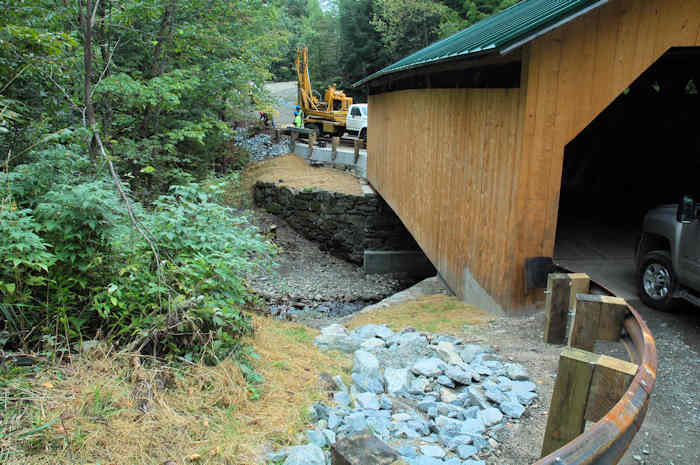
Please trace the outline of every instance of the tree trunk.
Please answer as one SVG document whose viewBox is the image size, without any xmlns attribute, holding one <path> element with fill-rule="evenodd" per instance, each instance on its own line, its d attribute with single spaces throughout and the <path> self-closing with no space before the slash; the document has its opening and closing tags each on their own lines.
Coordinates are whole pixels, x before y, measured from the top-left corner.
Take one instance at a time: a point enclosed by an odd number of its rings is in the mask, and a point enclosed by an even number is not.
<svg viewBox="0 0 700 465">
<path fill-rule="evenodd" d="M 83 35 L 84 67 L 84 106 L 85 110 L 84 123 L 93 131 L 96 122 L 94 106 L 91 97 L 92 61 L 92 36 L 94 0 L 80 1 L 80 23 Z M 97 146 L 94 136 L 92 136 L 89 143 L 91 159 L 94 160 L 97 154 Z"/>
</svg>

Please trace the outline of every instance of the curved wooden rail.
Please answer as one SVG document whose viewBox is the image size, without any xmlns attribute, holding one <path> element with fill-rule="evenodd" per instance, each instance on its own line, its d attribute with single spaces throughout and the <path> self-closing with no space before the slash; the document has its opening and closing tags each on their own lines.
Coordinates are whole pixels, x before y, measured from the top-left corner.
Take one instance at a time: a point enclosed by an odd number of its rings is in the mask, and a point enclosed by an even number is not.
<svg viewBox="0 0 700 465">
<path fill-rule="evenodd" d="M 624 334 L 622 340 L 626 347 L 632 362 L 636 363 L 639 367 L 629 387 L 623 396 L 606 415 L 583 433 L 562 447 L 537 461 L 535 465 L 610 465 L 617 464 L 642 425 L 656 378 L 657 364 L 657 355 L 655 341 L 648 327 L 636 310 L 628 304 L 629 313 L 624 322 Z M 614 296 L 612 292 L 598 283 L 591 281 L 591 293 Z M 564 273 L 571 271 L 562 269 Z"/>
</svg>

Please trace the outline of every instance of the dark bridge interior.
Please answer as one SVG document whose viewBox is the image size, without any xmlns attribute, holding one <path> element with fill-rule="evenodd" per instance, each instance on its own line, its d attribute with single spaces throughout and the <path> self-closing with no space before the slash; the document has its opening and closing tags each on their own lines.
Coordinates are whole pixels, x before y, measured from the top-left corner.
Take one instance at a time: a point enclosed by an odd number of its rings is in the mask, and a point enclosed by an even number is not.
<svg viewBox="0 0 700 465">
<path fill-rule="evenodd" d="M 594 256 L 608 254 L 630 256 L 645 211 L 662 204 L 677 203 L 683 194 L 700 195 L 700 48 L 672 48 L 637 79 L 566 147 L 563 168 L 555 257 L 582 258 L 589 252 Z M 607 241 L 613 250 L 605 251 Z M 586 241 L 592 248 L 587 253 Z"/>
</svg>

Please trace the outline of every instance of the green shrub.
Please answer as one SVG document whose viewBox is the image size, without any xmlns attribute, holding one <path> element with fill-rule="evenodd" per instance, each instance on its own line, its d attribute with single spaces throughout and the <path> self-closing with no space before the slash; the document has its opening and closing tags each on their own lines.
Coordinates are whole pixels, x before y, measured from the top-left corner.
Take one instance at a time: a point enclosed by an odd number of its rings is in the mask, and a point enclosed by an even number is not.
<svg viewBox="0 0 700 465">
<path fill-rule="evenodd" d="M 206 188 L 196 184 L 171 187 L 169 193 L 156 199 L 147 211 L 138 202 L 131 205 L 159 252 L 160 262 L 156 263 L 149 244 L 130 222 L 124 206 L 118 198 L 110 180 L 78 175 L 75 170 L 83 173 L 87 161 L 69 149 L 57 147 L 3 175 L 0 179 L 7 192 L 0 207 L 0 306 L 5 317 L 0 336 L 1 345 L 38 344 L 48 335 L 58 335 L 68 345 L 82 338 L 103 334 L 113 339 L 118 345 L 145 350 L 160 355 L 213 362 L 240 350 L 240 337 L 253 331 L 250 320 L 242 310 L 250 297 L 244 278 L 251 273 L 271 265 L 272 248 L 248 221 L 220 203 L 226 197 L 221 184 L 208 182 Z"/>
</svg>

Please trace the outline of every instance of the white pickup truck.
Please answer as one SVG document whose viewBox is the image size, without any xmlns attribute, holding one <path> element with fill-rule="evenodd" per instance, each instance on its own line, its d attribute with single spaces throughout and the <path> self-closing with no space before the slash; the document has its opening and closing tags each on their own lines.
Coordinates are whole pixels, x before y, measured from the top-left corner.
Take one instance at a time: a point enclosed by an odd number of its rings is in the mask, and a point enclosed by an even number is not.
<svg viewBox="0 0 700 465">
<path fill-rule="evenodd" d="M 366 141 L 367 137 L 367 104 L 352 104 L 348 110 L 346 121 L 346 130 L 349 134 L 357 136 Z"/>
</svg>

